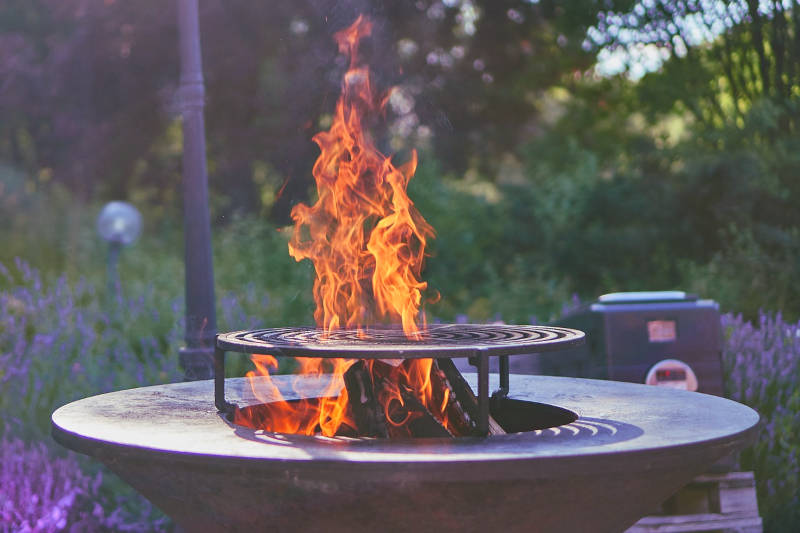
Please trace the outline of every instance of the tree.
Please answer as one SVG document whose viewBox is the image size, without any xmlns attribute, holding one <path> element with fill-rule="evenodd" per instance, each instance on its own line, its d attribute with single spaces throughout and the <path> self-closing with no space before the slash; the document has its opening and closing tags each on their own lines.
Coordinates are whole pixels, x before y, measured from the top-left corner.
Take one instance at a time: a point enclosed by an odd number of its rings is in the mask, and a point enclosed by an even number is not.
<svg viewBox="0 0 800 533">
<path fill-rule="evenodd" d="M 701 0 L 689 1 L 645 0 L 636 3 L 630 10 L 604 11 L 589 34 L 594 45 L 607 51 L 650 46 L 662 50 L 668 58 L 660 72 L 647 75 L 642 81 L 643 103 L 656 112 L 670 111 L 677 105 L 688 111 L 699 124 L 714 127 L 733 122 L 741 127 L 744 116 L 764 98 L 783 106 L 797 98 L 800 77 L 800 2 L 776 0 L 761 3 L 757 0 Z M 798 115 L 791 112 L 779 122 L 783 132 L 796 131 Z M 791 105 L 787 111 L 795 111 Z"/>
<path fill-rule="evenodd" d="M 275 221 L 285 222 L 291 203 L 305 199 L 316 149 L 310 139 L 322 126 L 336 99 L 343 68 L 331 36 L 363 12 L 375 19 L 376 31 L 371 43 L 371 66 L 384 89 L 400 84 L 402 96 L 379 127 L 386 151 L 419 144 L 430 137 L 446 171 L 477 163 L 489 169 L 491 161 L 526 137 L 537 115 L 536 96 L 545 88 L 591 63 L 591 56 L 581 49 L 583 31 L 594 21 L 597 7 L 592 0 L 569 2 L 510 0 L 406 0 L 385 2 L 317 0 L 277 3 L 254 3 L 247 0 L 203 0 L 200 8 L 207 97 L 206 114 L 211 186 L 220 211 L 262 209 L 262 196 L 285 185 L 274 210 Z M 179 175 L 179 138 L 170 127 L 178 119 L 173 99 L 178 73 L 174 4 L 145 0 L 133 3 L 104 0 L 9 0 L 0 7 L 0 56 L 4 79 L 0 87 L 0 158 L 27 169 L 34 180 L 39 175 L 64 183 L 81 196 L 126 196 L 135 190 L 152 190 L 151 200 L 170 204 Z"/>
</svg>

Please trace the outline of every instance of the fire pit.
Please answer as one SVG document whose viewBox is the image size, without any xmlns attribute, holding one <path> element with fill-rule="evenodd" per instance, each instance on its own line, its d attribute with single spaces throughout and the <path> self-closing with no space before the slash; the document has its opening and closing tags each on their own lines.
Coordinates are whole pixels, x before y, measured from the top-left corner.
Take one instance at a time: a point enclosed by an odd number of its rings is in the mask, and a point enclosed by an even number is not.
<svg viewBox="0 0 800 533">
<path fill-rule="evenodd" d="M 540 429 L 497 436 L 438 439 L 365 439 L 314 437 L 266 432 L 233 424 L 212 405 L 212 380 L 132 389 L 87 398 L 62 407 L 53 414 L 53 436 L 62 445 L 100 460 L 190 531 L 234 531 L 270 528 L 279 531 L 475 531 L 498 527 L 508 531 L 622 531 L 715 461 L 749 443 L 759 416 L 749 408 L 718 397 L 636 384 L 566 378 L 510 375 L 508 402 L 524 402 L 526 416 L 541 420 Z M 272 381 L 286 400 L 321 394 L 316 381 L 296 376 L 273 376 Z M 225 380 L 227 398 L 244 407 L 258 404 L 246 379 L 234 378 Z M 478 375 L 465 376 L 474 389 Z"/>
</svg>

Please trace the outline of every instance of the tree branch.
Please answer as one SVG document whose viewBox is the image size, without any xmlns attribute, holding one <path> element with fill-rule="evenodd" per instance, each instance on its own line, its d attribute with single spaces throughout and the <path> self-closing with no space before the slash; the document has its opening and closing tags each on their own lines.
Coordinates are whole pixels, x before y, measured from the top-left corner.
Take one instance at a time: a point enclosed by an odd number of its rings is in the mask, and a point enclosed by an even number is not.
<svg viewBox="0 0 800 533">
<path fill-rule="evenodd" d="M 758 10 L 759 0 L 747 0 L 748 12 L 751 19 L 751 23 L 753 43 L 758 57 L 759 70 L 764 94 L 768 96 L 771 92 L 771 88 L 769 70 L 769 64 L 764 45 L 763 20 Z"/>
</svg>

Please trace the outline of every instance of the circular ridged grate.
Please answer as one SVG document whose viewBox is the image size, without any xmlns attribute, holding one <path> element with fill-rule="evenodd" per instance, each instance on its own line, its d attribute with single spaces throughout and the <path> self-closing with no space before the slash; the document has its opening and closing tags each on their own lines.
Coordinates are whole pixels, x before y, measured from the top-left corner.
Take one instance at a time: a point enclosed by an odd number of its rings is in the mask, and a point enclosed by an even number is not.
<svg viewBox="0 0 800 533">
<path fill-rule="evenodd" d="M 580 331 L 566 328 L 545 326 L 452 324 L 429 325 L 416 339 L 407 337 L 400 328 L 371 328 L 363 330 L 340 330 L 326 333 L 323 329 L 308 327 L 291 327 L 232 332 L 218 335 L 217 346 L 223 350 L 250 353 L 264 353 L 279 356 L 302 357 L 389 358 L 462 357 L 474 355 L 478 351 L 484 351 L 490 355 L 515 355 L 558 350 L 584 343 L 584 334 Z"/>
</svg>

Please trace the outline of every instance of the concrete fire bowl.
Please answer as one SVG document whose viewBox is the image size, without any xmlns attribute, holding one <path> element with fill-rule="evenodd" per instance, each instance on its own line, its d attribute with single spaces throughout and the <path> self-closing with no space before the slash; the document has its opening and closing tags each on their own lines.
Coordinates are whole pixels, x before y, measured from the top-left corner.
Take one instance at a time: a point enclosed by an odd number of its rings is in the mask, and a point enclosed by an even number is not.
<svg viewBox="0 0 800 533">
<path fill-rule="evenodd" d="M 219 415 L 213 405 L 213 382 L 205 381 L 139 388 L 90 397 L 61 407 L 52 416 L 54 438 L 62 445 L 100 460 L 190 532 L 217 531 L 437 531 L 618 532 L 625 529 L 714 462 L 750 443 L 759 417 L 752 409 L 719 397 L 634 384 L 582 379 L 511 375 L 511 398 L 553 406 L 556 412 L 571 413 L 560 427 L 484 438 L 386 440 L 308 437 L 270 433 L 234 425 Z M 228 379 L 228 397 L 242 406 L 256 404 L 244 379 Z M 313 396 L 313 386 L 292 386 L 289 377 L 275 379 L 286 397 Z M 467 376 L 474 388 L 475 375 Z"/>
</svg>

